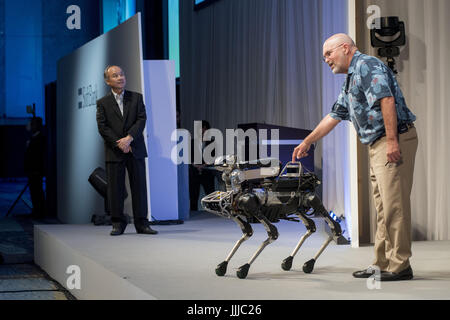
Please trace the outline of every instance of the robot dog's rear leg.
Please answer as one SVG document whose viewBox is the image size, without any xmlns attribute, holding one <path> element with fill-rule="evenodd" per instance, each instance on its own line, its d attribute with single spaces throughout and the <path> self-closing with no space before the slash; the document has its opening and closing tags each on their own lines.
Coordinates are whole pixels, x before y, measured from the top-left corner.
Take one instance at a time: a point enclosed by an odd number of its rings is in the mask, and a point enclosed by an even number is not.
<svg viewBox="0 0 450 320">
<path fill-rule="evenodd" d="M 283 260 L 282 265 L 281 265 L 283 270 L 288 271 L 292 268 L 293 259 L 301 247 L 308 237 L 312 235 L 316 230 L 316 227 L 314 221 L 306 216 L 304 213 L 299 213 L 298 215 L 301 220 L 307 229 L 307 233 L 303 235 L 294 250 L 291 254 L 290 256 Z"/>
<path fill-rule="evenodd" d="M 314 268 L 314 264 L 321 254 L 333 239 L 333 236 L 329 236 L 329 237 L 323 244 L 316 255 L 315 254 L 314 258 L 306 262 L 303 266 L 303 271 L 306 273 L 310 273 L 312 272 Z"/>
<path fill-rule="evenodd" d="M 232 219 L 240 226 L 243 233 L 243 236 L 238 240 L 226 259 L 226 260 L 221 263 L 216 267 L 215 271 L 218 276 L 224 276 L 226 272 L 228 264 L 228 263 L 231 259 L 242 243 L 250 238 L 253 234 L 253 230 L 250 224 L 239 217 L 236 217 Z"/>
<path fill-rule="evenodd" d="M 243 279 L 247 276 L 250 266 L 256 259 L 266 246 L 270 244 L 275 241 L 278 237 L 278 232 L 276 227 L 270 223 L 270 221 L 265 217 L 259 214 L 256 218 L 259 220 L 266 230 L 268 237 L 261 245 L 252 257 L 248 263 L 240 267 L 237 272 L 237 276 L 241 279 Z"/>
<path fill-rule="evenodd" d="M 303 266 L 303 271 L 306 273 L 310 273 L 313 271 L 315 262 L 333 239 L 337 239 L 342 233 L 341 227 L 337 222 L 333 220 L 317 195 L 313 194 L 306 198 L 306 203 L 318 213 L 323 216 L 326 222 L 329 226 L 333 234 L 329 236 L 329 237 L 323 244 L 314 258 L 306 262 Z"/>
</svg>

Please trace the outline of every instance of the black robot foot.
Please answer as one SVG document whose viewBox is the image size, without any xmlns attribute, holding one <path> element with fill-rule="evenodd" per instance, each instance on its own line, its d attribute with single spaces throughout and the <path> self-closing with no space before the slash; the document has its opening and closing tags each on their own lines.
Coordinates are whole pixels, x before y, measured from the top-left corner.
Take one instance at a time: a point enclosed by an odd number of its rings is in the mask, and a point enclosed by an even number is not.
<svg viewBox="0 0 450 320">
<path fill-rule="evenodd" d="M 216 274 L 219 276 L 224 276 L 226 273 L 228 262 L 226 261 L 224 261 L 218 265 L 215 270 Z"/>
<path fill-rule="evenodd" d="M 303 265 L 303 270 L 304 272 L 309 274 L 310 273 L 313 271 L 315 262 L 315 259 L 312 259 L 308 261 Z"/>
<path fill-rule="evenodd" d="M 281 265 L 282 269 L 286 271 L 289 271 L 290 270 L 292 266 L 293 258 L 292 256 L 287 257 L 289 258 L 284 259 Z"/>
<path fill-rule="evenodd" d="M 248 273 L 250 266 L 249 264 L 246 264 L 242 266 L 238 269 L 237 274 L 238 278 L 243 279 L 245 279 Z"/>
</svg>

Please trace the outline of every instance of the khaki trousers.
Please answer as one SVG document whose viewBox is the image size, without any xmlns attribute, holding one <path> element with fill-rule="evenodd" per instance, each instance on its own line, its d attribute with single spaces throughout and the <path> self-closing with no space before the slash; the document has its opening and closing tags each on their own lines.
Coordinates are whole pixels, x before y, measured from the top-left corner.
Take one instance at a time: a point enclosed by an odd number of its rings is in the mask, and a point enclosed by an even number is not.
<svg viewBox="0 0 450 320">
<path fill-rule="evenodd" d="M 377 228 L 375 240 L 375 260 L 373 264 L 379 267 L 381 271 L 395 272 L 397 273 L 405 269 L 410 266 L 409 258 L 411 257 L 411 210 L 410 197 L 413 181 L 415 158 L 418 145 L 418 138 L 415 126 L 399 136 L 399 143 L 402 156 L 402 160 L 398 163 L 391 163 L 387 164 L 386 145 L 386 137 L 382 138 L 369 147 L 370 167 L 371 181 L 373 192 L 373 196 L 377 212 Z"/>
</svg>

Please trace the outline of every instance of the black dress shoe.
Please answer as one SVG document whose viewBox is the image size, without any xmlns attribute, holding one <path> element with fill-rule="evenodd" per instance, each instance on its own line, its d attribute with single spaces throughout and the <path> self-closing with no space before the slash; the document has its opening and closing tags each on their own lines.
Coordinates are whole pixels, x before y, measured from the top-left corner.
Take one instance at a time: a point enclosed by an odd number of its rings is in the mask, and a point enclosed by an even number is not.
<svg viewBox="0 0 450 320">
<path fill-rule="evenodd" d="M 159 233 L 157 231 L 152 229 L 148 226 L 144 226 L 146 227 L 142 227 L 136 228 L 137 233 L 140 234 L 155 234 Z"/>
<path fill-rule="evenodd" d="M 353 277 L 358 278 L 368 278 L 375 274 L 378 269 L 376 268 L 378 267 L 370 266 L 368 268 L 363 270 L 357 271 L 353 273 Z"/>
<path fill-rule="evenodd" d="M 398 273 L 390 272 L 383 272 L 382 271 L 380 280 L 383 281 L 392 281 L 409 280 L 413 279 L 413 272 L 411 266 L 409 266 L 409 267 L 402 271 Z"/>
<path fill-rule="evenodd" d="M 123 223 L 113 223 L 113 229 L 110 234 L 111 236 L 115 236 L 122 235 L 124 232 L 126 228 L 127 224 Z"/>
</svg>

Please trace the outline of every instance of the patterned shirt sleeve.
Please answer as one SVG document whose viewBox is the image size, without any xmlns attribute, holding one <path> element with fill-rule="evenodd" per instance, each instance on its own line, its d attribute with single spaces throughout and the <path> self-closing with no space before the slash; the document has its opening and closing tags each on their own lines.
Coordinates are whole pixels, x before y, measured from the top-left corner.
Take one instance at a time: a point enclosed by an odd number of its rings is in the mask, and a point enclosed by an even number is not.
<svg viewBox="0 0 450 320">
<path fill-rule="evenodd" d="M 361 63 L 360 68 L 360 77 L 357 79 L 360 80 L 360 85 L 366 97 L 369 109 L 376 105 L 380 105 L 377 102 L 383 98 L 388 97 L 395 96 L 391 89 L 392 80 L 386 66 L 382 63 L 373 59 L 367 59 Z"/>
<path fill-rule="evenodd" d="M 344 94 L 341 92 L 338 98 L 338 99 L 333 106 L 331 112 L 328 114 L 334 119 L 340 121 L 346 120 L 350 120 L 348 108 L 346 106 L 344 98 Z"/>
</svg>

